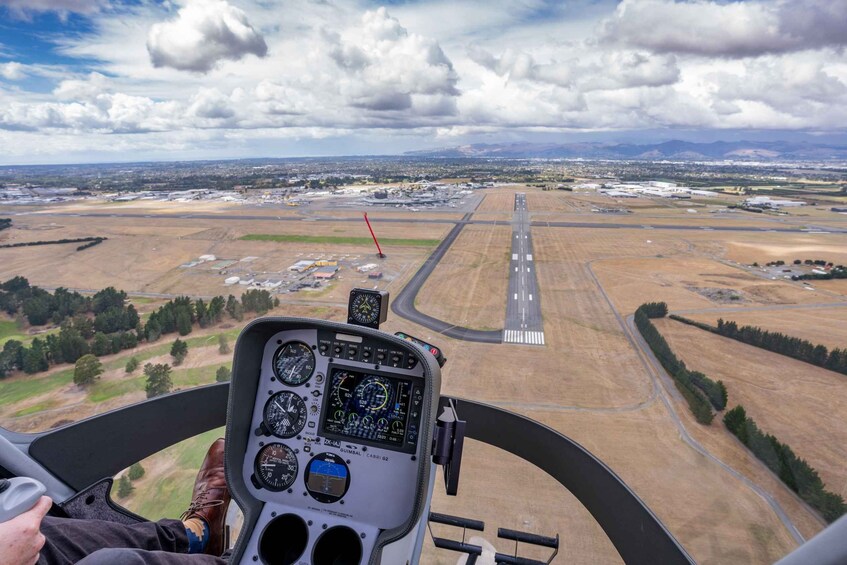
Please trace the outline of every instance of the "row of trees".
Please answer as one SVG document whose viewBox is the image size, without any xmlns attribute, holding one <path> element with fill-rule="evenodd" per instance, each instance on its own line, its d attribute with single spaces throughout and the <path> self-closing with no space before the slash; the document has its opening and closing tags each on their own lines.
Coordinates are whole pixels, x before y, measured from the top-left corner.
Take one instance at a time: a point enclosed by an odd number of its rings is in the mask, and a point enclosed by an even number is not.
<svg viewBox="0 0 847 565">
<path fill-rule="evenodd" d="M 77 247 L 75 251 L 81 251 L 97 245 L 108 239 L 104 237 L 98 237 L 94 239 L 94 240 Z"/>
<path fill-rule="evenodd" d="M 826 489 L 818 473 L 804 460 L 798 457 L 789 446 L 781 442 L 773 435 L 764 433 L 746 413 L 745 409 L 740 404 L 726 413 L 723 419 L 725 426 L 790 488 L 811 506 L 820 512 L 829 524 L 847 512 L 847 506 L 841 496 Z"/>
<path fill-rule="evenodd" d="M 72 243 L 80 243 L 95 242 L 99 243 L 108 238 L 97 236 L 99 237 L 90 237 L 55 240 L 47 240 L 28 242 L 21 242 L 17 243 L 0 245 L 0 248 L 13 248 L 31 246 L 35 246 L 52 245 Z"/>
<path fill-rule="evenodd" d="M 847 374 L 847 349 L 834 349 L 830 351 L 826 346 L 813 343 L 809 341 L 777 332 L 768 331 L 756 326 L 738 326 L 737 322 L 718 319 L 717 327 L 678 316 L 672 314 L 671 318 L 707 331 L 751 345 L 784 355 L 843 374 Z"/>
<path fill-rule="evenodd" d="M 266 290 L 253 289 L 244 293 L 240 301 L 231 294 L 225 300 L 223 296 L 215 296 L 208 303 L 202 299 L 193 300 L 185 296 L 176 298 L 168 302 L 151 314 L 144 327 L 143 333 L 148 341 L 155 341 L 162 335 L 177 332 L 181 336 L 188 335 L 196 322 L 201 328 L 219 323 L 225 313 L 235 320 L 242 320 L 245 312 L 254 312 L 261 316 L 279 304 L 279 300 L 275 298 Z"/>
<path fill-rule="evenodd" d="M 60 287 L 52 294 L 36 286 L 31 286 L 25 277 L 16 277 L 0 284 L 0 306 L 11 315 L 23 315 L 34 325 L 44 325 L 50 321 L 61 325 L 59 332 L 34 339 L 28 348 L 16 340 L 8 340 L 0 353 L 0 380 L 16 369 L 31 374 L 46 371 L 51 364 L 74 363 L 87 354 L 102 356 L 137 347 L 141 340 L 156 341 L 163 334 L 176 332 L 183 336 L 191 332 L 195 323 L 204 327 L 220 322 L 224 314 L 241 321 L 245 312 L 265 313 L 280 303 L 268 291 L 255 289 L 244 293 L 241 301 L 231 295 L 226 299 L 220 295 L 207 302 L 201 299 L 193 300 L 188 297 L 178 297 L 168 302 L 151 315 L 143 326 L 134 307 L 127 303 L 127 294 L 112 287 L 101 290 L 90 298 Z M 228 345 L 223 344 L 222 349 L 228 349 Z"/>
<path fill-rule="evenodd" d="M 843 279 L 847 278 L 847 267 L 841 265 L 831 267 L 831 270 L 827 273 L 822 274 L 816 273 L 812 273 L 800 275 L 793 275 L 791 280 L 822 280 Z"/>
<path fill-rule="evenodd" d="M 637 328 L 661 364 L 672 377 L 677 388 L 685 399 L 698 422 L 705 425 L 710 425 L 714 417 L 712 409 L 723 410 L 727 402 L 727 392 L 723 381 L 714 381 L 702 373 L 688 370 L 684 363 L 673 352 L 667 342 L 649 319 L 664 317 L 667 313 L 667 305 L 663 303 L 646 303 L 636 310 L 634 318 Z"/>
<path fill-rule="evenodd" d="M 125 292 L 109 287 L 98 292 L 90 298 L 61 287 L 52 293 L 33 285 L 24 277 L 18 276 L 0 284 L 0 307 L 11 316 L 15 316 L 22 312 L 31 326 L 41 326 L 51 323 L 58 325 L 69 319 L 81 315 L 85 316 L 93 314 L 93 330 L 104 333 L 133 330 L 138 326 L 139 318 L 134 306 L 126 303 L 127 296 Z"/>
<path fill-rule="evenodd" d="M 46 371 L 51 364 L 73 363 L 87 354 L 101 356 L 137 347 L 139 340 L 136 330 L 140 319 L 134 307 L 126 304 L 126 294 L 111 287 L 100 291 L 91 298 L 60 288 L 53 294 L 30 284 L 24 277 L 16 277 L 0 285 L 0 298 L 6 311 L 15 314 L 24 314 L 33 325 L 44 325 L 50 320 L 61 324 L 59 332 L 35 338 L 28 347 L 18 340 L 10 340 L 6 342 L 0 355 L 0 379 L 16 369 L 30 374 Z"/>
</svg>

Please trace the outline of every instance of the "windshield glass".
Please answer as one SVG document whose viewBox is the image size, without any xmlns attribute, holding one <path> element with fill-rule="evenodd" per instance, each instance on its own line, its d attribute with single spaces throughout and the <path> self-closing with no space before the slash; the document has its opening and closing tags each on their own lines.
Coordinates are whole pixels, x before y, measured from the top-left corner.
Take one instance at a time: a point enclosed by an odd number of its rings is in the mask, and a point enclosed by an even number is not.
<svg viewBox="0 0 847 565">
<path fill-rule="evenodd" d="M 847 180 L 845 8 L 825 2 L 693 2 L 667 0 L 465 3 L 421 2 L 288 2 L 245 0 L 0 2 L 0 427 L 17 432 L 38 433 L 172 392 L 230 380 L 235 342 L 243 326 L 260 315 L 297 316 L 346 322 L 352 288 L 388 291 L 391 306 L 382 330 L 410 334 L 442 349 L 442 393 L 496 406 L 531 418 L 573 439 L 597 456 L 639 496 L 697 562 L 771 563 L 798 547 L 847 511 Z M 569 563 L 619 562 L 620 556 L 587 510 L 544 471 L 504 451 L 469 439 L 457 498 L 437 484 L 431 510 L 487 522 L 476 541 L 513 554 L 515 543 L 496 538 L 496 526 L 560 538 Z M 210 440 L 224 433 L 217 429 L 142 460 L 117 501 L 147 518 L 177 517 Z M 426 540 L 422 563 L 453 563 L 457 557 Z M 521 545 L 520 555 L 546 561 L 550 551 Z M 434 525 L 434 536 L 455 537 L 455 530 Z"/>
</svg>

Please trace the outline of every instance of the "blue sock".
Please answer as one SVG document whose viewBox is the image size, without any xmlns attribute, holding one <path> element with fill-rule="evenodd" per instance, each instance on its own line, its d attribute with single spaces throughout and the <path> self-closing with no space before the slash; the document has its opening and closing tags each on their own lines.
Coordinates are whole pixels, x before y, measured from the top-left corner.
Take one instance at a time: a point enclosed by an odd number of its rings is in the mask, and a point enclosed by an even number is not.
<svg viewBox="0 0 847 565">
<path fill-rule="evenodd" d="M 199 518 L 192 518 L 184 522 L 189 544 L 188 554 L 198 554 L 204 552 L 210 537 L 210 529 L 206 521 Z"/>
</svg>

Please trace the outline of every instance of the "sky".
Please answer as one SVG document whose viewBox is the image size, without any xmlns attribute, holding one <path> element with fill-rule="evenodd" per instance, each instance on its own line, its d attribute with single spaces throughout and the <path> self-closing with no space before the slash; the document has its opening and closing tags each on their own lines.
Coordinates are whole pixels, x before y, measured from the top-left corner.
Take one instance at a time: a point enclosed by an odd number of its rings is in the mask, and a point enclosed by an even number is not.
<svg viewBox="0 0 847 565">
<path fill-rule="evenodd" d="M 367 0 L 0 0 L 0 164 L 11 164 L 384 154 L 476 143 L 605 141 L 610 142 L 702 141 L 750 139 L 847 140 L 847 0 L 394 0 L 380 3 Z"/>
</svg>

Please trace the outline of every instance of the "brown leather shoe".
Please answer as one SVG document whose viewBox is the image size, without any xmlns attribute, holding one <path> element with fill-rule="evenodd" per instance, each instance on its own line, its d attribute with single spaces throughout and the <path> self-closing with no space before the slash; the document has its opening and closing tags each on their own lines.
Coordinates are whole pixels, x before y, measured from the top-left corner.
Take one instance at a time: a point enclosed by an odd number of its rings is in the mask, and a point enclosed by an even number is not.
<svg viewBox="0 0 847 565">
<path fill-rule="evenodd" d="M 224 529 L 225 518 L 231 498 L 226 482 L 224 468 L 224 438 L 219 438 L 210 447 L 198 473 L 195 483 L 192 500 L 188 508 L 181 517 L 182 521 L 199 517 L 209 525 L 210 537 L 205 550 L 205 554 L 219 556 L 223 553 Z"/>
</svg>

